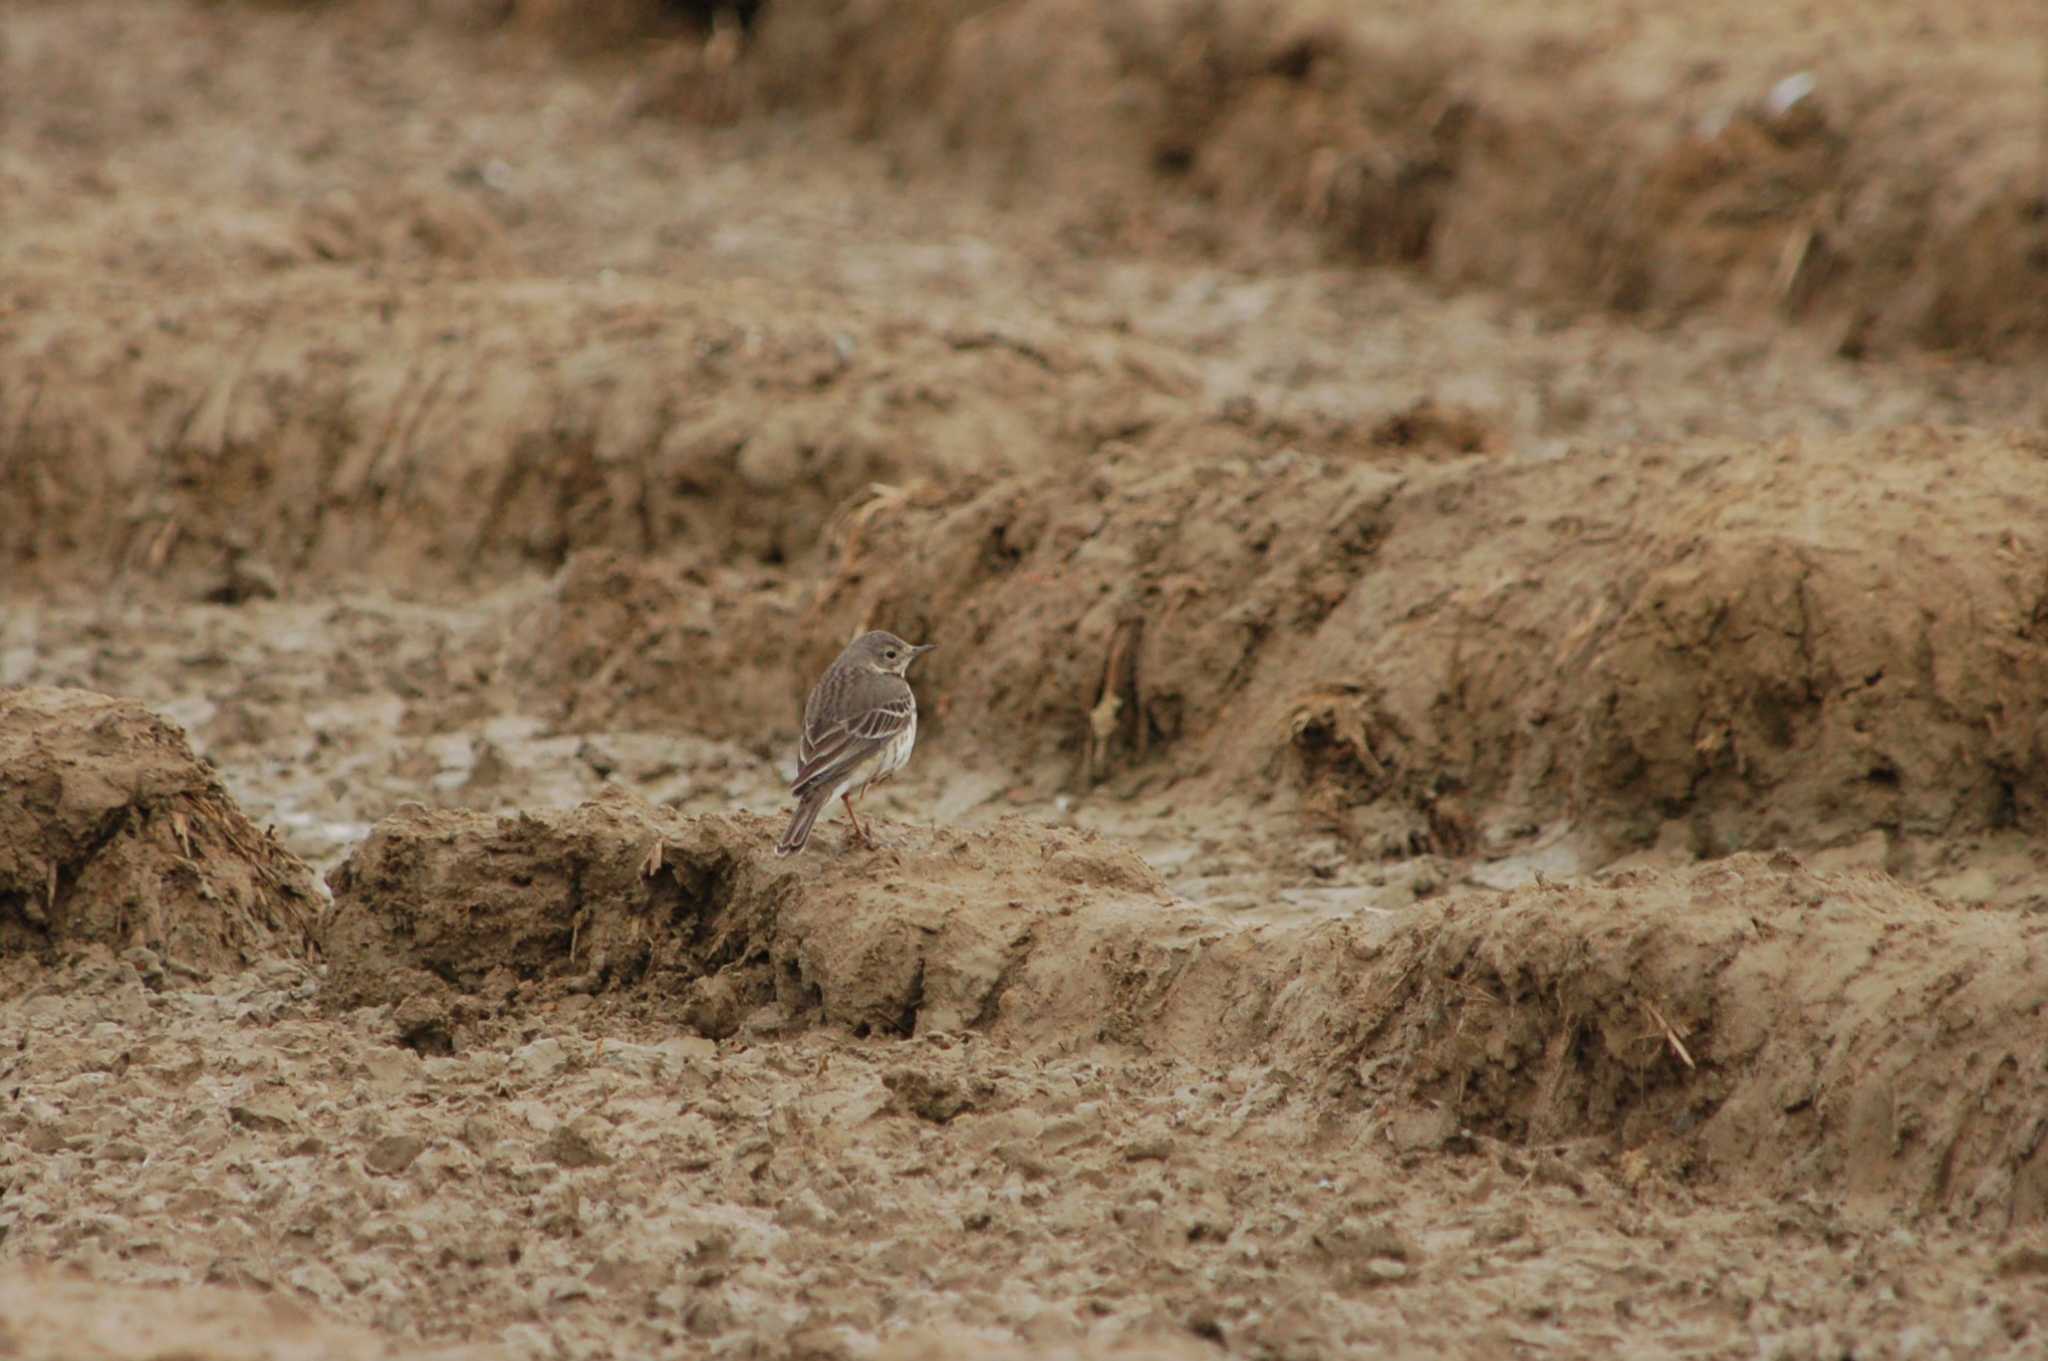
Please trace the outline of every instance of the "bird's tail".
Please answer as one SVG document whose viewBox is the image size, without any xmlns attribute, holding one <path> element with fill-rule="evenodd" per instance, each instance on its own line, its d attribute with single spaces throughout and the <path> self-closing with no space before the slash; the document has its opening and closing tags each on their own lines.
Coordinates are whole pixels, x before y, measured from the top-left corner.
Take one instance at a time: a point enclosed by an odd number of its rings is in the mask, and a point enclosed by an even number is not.
<svg viewBox="0 0 2048 1361">
<path fill-rule="evenodd" d="M 777 857 L 787 856 L 802 851 L 806 845 L 815 822 L 830 800 L 831 789 L 827 788 L 815 791 L 801 800 L 788 825 L 775 847 Z"/>
</svg>

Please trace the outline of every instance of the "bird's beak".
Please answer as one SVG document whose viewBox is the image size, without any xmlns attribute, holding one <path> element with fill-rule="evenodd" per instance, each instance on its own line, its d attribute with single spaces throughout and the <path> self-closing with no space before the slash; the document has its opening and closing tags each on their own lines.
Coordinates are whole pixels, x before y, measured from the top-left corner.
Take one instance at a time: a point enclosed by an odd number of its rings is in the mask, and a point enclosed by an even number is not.
<svg viewBox="0 0 2048 1361">
<path fill-rule="evenodd" d="M 913 657 L 922 655 L 936 649 L 939 644 L 931 643 L 932 644 L 916 645 L 913 648 Z"/>
</svg>

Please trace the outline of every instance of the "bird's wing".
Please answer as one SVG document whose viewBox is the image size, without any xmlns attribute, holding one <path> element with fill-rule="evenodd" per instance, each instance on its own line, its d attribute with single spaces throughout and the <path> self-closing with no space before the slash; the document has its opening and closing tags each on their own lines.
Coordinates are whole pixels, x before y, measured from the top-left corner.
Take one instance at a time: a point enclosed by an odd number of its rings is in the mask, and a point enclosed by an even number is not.
<svg viewBox="0 0 2048 1361">
<path fill-rule="evenodd" d="M 907 693 L 871 706 L 847 719 L 806 726 L 800 746 L 800 765 L 792 791 L 800 797 L 815 788 L 828 786 L 849 774 L 911 726 L 915 718 L 915 700 Z"/>
</svg>

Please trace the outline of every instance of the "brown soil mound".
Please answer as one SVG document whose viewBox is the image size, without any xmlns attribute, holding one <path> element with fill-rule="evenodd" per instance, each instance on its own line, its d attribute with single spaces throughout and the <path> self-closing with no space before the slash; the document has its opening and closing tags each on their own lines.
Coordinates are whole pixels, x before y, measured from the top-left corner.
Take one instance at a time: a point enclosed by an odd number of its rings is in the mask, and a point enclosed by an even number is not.
<svg viewBox="0 0 2048 1361">
<path fill-rule="evenodd" d="M 643 867 L 675 828 L 646 806 L 621 795 L 562 814 L 503 818 L 409 807 L 384 820 L 329 878 L 335 901 L 322 937 L 330 962 L 327 996 L 336 1005 L 377 1004 L 435 991 L 435 978 L 472 993 L 489 988 L 503 997 L 523 983 L 590 991 L 638 983 L 652 971 L 684 969 L 692 976 L 715 970 L 744 950 L 752 900 L 733 908 L 741 828 L 763 820 L 690 823 L 696 870 L 690 875 L 649 875 Z"/>
<path fill-rule="evenodd" d="M 1405 850 L 1508 846 L 1541 825 L 1572 819 L 1609 849 L 1650 840 L 1662 819 L 1688 819 L 1701 854 L 1785 843 L 1822 845 L 1878 827 L 1920 833 L 2039 826 L 2048 809 L 2048 754 L 2035 721 L 2047 703 L 2048 447 L 2038 437 L 1909 431 L 1753 448 L 1626 449 L 1553 463 L 1456 462 L 1399 469 L 1284 455 L 1257 461 L 1176 441 L 1174 464 L 1135 454 L 1105 460 L 1079 485 L 1017 478 L 947 507 L 888 506 L 847 537 L 817 610 L 944 642 L 926 674 L 949 751 L 987 753 L 1076 785 L 1127 769 L 1123 784 L 1207 772 L 1235 788 L 1294 788 L 1339 828 Z"/>
<path fill-rule="evenodd" d="M 0 954 L 96 942 L 121 951 L 142 945 L 190 968 L 236 967 L 269 957 L 307 954 L 318 901 L 308 868 L 240 813 L 211 768 L 196 759 L 180 730 L 134 702 L 74 689 L 0 690 Z"/>
<path fill-rule="evenodd" d="M 1012 823 L 969 835 L 884 825 L 889 848 L 774 860 L 768 818 L 667 818 L 621 795 L 560 815 L 500 819 L 416 810 L 387 820 L 336 876 L 330 1003 L 398 1003 L 397 1026 L 450 1010 L 431 974 L 456 986 L 456 1012 L 507 998 L 651 987 L 708 1034 L 823 1022 L 864 1035 L 936 1036 L 975 1030 L 1032 1051 L 1108 1042 L 1199 1063 L 1276 1062 L 1312 1085 L 1328 1122 L 1389 1121 L 1398 1138 L 1416 1134 L 1415 1110 L 1439 1113 L 1423 1136 L 1438 1146 L 1463 1130 L 1543 1146 L 1583 1139 L 1669 1174 L 1780 1192 L 1824 1186 L 2014 1223 L 2048 1219 L 2048 1160 L 2034 1123 L 2048 1092 L 2048 923 L 2021 914 L 1953 909 L 1879 876 L 1814 877 L 1789 858 L 1738 857 L 1676 875 L 1636 871 L 1609 885 L 1450 898 L 1397 923 L 1368 915 L 1292 928 L 1247 927 L 1172 899 L 1135 855 L 1076 834 Z M 918 1080 L 896 1096 L 942 1122 L 975 1103 L 973 1091 Z M 661 873 L 642 873 L 658 845 Z"/>
</svg>

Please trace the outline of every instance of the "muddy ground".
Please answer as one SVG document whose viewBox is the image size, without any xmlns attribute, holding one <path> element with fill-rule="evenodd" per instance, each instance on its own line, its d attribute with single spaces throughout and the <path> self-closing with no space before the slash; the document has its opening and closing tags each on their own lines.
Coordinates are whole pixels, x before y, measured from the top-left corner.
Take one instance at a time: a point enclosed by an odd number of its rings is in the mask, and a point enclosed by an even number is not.
<svg viewBox="0 0 2048 1361">
<path fill-rule="evenodd" d="M 17 3 L 0 27 L 0 1357 L 1664 1356 L 1923 1358 L 2039 1354 L 2048 1301 L 2048 283 L 2043 42 L 2030 4 L 1980 0 L 1874 18 L 1860 6 L 1322 5 L 768 4 L 745 26 L 673 5 Z M 860 850 L 834 818 L 795 862 L 771 856 L 808 681 L 864 625 L 930 640 L 917 759 L 871 798 L 881 849 Z"/>
</svg>

